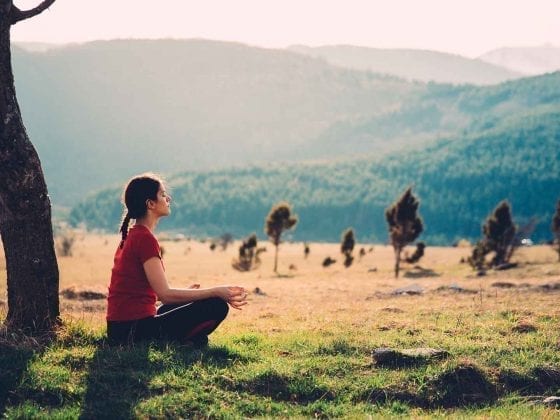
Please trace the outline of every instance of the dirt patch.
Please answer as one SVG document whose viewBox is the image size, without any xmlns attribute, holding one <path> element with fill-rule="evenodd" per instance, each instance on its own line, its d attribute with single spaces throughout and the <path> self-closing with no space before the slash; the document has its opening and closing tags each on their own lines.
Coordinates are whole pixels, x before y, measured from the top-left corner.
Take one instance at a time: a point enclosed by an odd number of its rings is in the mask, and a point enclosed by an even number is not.
<svg viewBox="0 0 560 420">
<path fill-rule="evenodd" d="M 438 273 L 437 273 L 431 269 L 426 269 L 419 267 L 414 267 L 414 269 L 412 270 L 406 271 L 403 276 L 403 277 L 408 278 L 424 278 L 439 277 L 442 275 Z"/>
<path fill-rule="evenodd" d="M 64 298 L 70 300 L 96 300 L 107 299 L 107 294 L 96 291 L 88 290 L 78 290 L 74 287 L 70 287 L 60 291 L 60 295 Z"/>
<path fill-rule="evenodd" d="M 541 285 L 535 287 L 536 290 L 544 292 L 549 292 L 560 291 L 560 283 L 556 282 L 554 283 L 549 283 Z"/>
<path fill-rule="evenodd" d="M 495 401 L 497 397 L 497 391 L 495 386 L 478 367 L 470 364 L 463 364 L 439 375 L 431 381 L 428 387 L 428 399 L 433 406 L 440 406 L 448 408 L 465 406 L 483 404 Z"/>
<path fill-rule="evenodd" d="M 396 307 L 385 307 L 380 310 L 382 311 L 392 313 L 404 313 L 404 310 L 401 309 Z"/>
<path fill-rule="evenodd" d="M 491 287 L 508 289 L 512 288 L 516 288 L 517 286 L 516 284 L 509 282 L 499 281 L 501 282 L 495 282 L 491 284 Z"/>
<path fill-rule="evenodd" d="M 537 327 L 529 322 L 523 321 L 521 322 L 520 322 L 512 328 L 513 333 L 514 332 L 521 333 L 526 333 L 535 332 L 537 331 Z"/>
</svg>

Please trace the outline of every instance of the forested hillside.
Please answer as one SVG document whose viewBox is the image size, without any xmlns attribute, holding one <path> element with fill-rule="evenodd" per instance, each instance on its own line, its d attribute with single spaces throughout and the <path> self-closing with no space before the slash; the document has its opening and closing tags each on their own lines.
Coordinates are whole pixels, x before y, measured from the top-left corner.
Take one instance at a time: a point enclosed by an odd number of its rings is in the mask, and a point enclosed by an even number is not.
<svg viewBox="0 0 560 420">
<path fill-rule="evenodd" d="M 280 50 L 270 50 L 231 43 L 196 40 L 186 41 L 139 41 L 123 40 L 90 43 L 32 53 L 15 48 L 13 58 L 19 99 L 27 129 L 40 154 L 51 194 L 55 203 L 70 205 L 88 192 L 147 168 L 163 172 L 220 167 L 249 162 L 275 160 L 278 155 L 291 156 L 310 139 L 317 137 L 334 122 L 371 116 L 392 109 L 398 109 L 404 102 L 425 91 L 426 87 L 394 78 L 332 67 L 323 61 Z"/>
<path fill-rule="evenodd" d="M 560 78 L 558 73 L 485 87 L 415 83 L 370 72 L 345 69 L 328 64 L 324 61 L 281 50 L 270 50 L 231 43 L 197 40 L 140 41 L 122 40 L 95 42 L 35 52 L 14 48 L 13 58 L 18 96 L 29 135 L 39 152 L 54 205 L 72 206 L 90 192 L 127 178 L 135 173 L 151 170 L 168 174 L 191 170 L 203 171 L 246 164 L 267 166 L 272 163 L 357 158 L 380 158 L 386 154 L 412 148 L 420 150 L 438 138 L 462 140 L 504 116 L 523 115 L 538 106 L 559 104 Z"/>
<path fill-rule="evenodd" d="M 532 240 L 541 241 L 550 239 L 550 220 L 556 200 L 560 197 L 560 113 L 557 106 L 532 103 L 533 111 L 496 117 L 478 119 L 460 138 L 450 137 L 422 150 L 401 151 L 382 158 L 351 160 L 340 163 L 276 165 L 205 172 L 187 172 L 169 178 L 173 195 L 173 214 L 160 228 L 199 236 L 216 235 L 228 231 L 239 237 L 254 232 L 262 236 L 264 219 L 272 204 L 280 200 L 288 200 L 301 219 L 292 238 L 299 240 L 338 241 L 342 230 L 350 226 L 354 227 L 359 241 L 385 242 L 387 236 L 383 211 L 408 185 L 412 185 L 421 202 L 420 212 L 425 222 L 425 231 L 421 238 L 432 244 L 449 244 L 460 238 L 478 239 L 482 221 L 500 200 L 507 199 L 512 203 L 514 218 L 521 225 L 534 216 L 540 220 Z M 73 209 L 71 216 L 73 223 L 84 223 L 88 226 L 116 231 L 120 220 L 119 189 L 110 189 L 93 196 Z M 476 90 L 461 101 L 461 106 L 474 109 L 497 98 L 510 100 L 525 89 L 535 89 L 530 83 L 519 85 L 507 92 L 498 88 L 483 100 Z M 542 92 L 541 103 L 559 94 L 557 90 Z"/>
</svg>

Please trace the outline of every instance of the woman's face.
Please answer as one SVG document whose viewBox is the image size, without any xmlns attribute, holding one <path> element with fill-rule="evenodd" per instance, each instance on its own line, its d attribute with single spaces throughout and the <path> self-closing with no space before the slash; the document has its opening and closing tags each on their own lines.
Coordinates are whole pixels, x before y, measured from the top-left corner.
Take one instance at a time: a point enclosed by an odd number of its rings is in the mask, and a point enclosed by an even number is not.
<svg viewBox="0 0 560 420">
<path fill-rule="evenodd" d="M 164 185 L 160 185 L 157 193 L 156 200 L 149 200 L 154 203 L 153 210 L 158 216 L 166 216 L 170 214 L 170 210 L 171 196 L 167 192 Z"/>
</svg>

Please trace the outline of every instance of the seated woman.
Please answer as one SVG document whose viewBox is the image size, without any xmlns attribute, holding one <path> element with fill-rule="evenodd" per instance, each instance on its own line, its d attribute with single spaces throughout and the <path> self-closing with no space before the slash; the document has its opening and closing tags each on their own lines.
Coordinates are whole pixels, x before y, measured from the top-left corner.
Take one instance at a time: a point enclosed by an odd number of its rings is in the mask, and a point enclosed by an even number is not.
<svg viewBox="0 0 560 420">
<path fill-rule="evenodd" d="M 207 337 L 225 318 L 228 312 L 228 305 L 239 310 L 246 302 L 247 294 L 242 286 L 225 286 L 202 288 L 197 283 L 187 288 L 171 288 L 166 278 L 160 247 L 154 235 L 154 231 L 159 219 L 170 214 L 171 199 L 162 180 L 153 174 L 144 174 L 133 178 L 126 185 L 123 196 L 126 212 L 120 229 L 122 239 L 115 253 L 108 298 L 107 317 L 107 332 L 110 342 L 120 344 L 136 342 L 140 340 L 167 339 L 197 345 L 205 345 L 208 341 Z M 163 304 L 156 309 L 157 299 Z M 134 225 L 129 229 L 131 219 L 135 220 Z"/>
</svg>

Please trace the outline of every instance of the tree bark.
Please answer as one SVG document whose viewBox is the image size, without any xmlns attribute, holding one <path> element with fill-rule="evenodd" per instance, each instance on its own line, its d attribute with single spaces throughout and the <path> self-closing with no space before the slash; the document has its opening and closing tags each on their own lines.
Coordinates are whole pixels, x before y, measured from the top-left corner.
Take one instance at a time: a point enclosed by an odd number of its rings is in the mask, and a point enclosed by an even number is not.
<svg viewBox="0 0 560 420">
<path fill-rule="evenodd" d="M 11 330 L 23 330 L 29 332 L 41 332 L 50 330 L 59 321 L 59 276 L 54 244 L 51 217 L 51 206 L 39 158 L 26 133 L 17 100 L 11 63 L 10 40 L 10 15 L 11 1 L 0 0 L 0 232 L 6 260 L 8 297 L 8 312 L 5 324 Z"/>
</svg>

